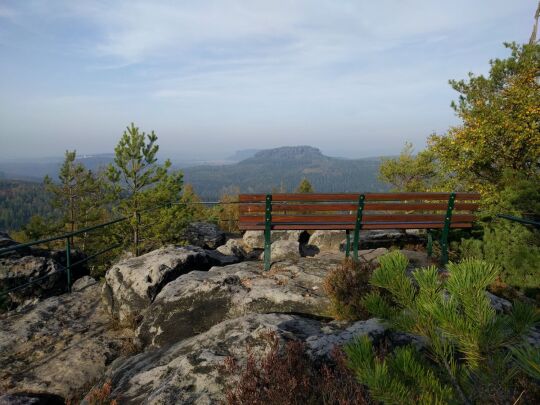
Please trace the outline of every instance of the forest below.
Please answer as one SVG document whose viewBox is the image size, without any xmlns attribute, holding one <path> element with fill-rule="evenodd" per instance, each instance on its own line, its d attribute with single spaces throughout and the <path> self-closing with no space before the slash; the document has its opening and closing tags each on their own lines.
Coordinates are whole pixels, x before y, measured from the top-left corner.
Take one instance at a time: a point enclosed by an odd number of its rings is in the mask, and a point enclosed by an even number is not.
<svg viewBox="0 0 540 405">
<path fill-rule="evenodd" d="M 33 215 L 51 215 L 50 197 L 45 191 L 43 184 L 29 181 L 13 180 L 4 179 L 0 178 L 0 230 L 17 230 L 28 222 Z"/>
<path fill-rule="evenodd" d="M 260 151 L 254 156 L 234 164 L 194 166 L 183 169 L 185 183 L 191 185 L 198 196 L 204 201 L 217 201 L 225 194 L 231 194 L 257 192 L 292 192 L 305 177 L 317 192 L 327 192 L 385 191 L 389 187 L 377 179 L 380 163 L 380 158 L 344 159 L 326 156 L 318 149 L 310 146 L 297 147 L 284 147 Z M 50 194 L 46 190 L 42 183 L 29 181 L 0 178 L 0 229 L 9 231 L 18 230 L 27 223 L 33 215 L 51 216 Z M 84 164 L 87 168 L 98 172 L 105 167 L 105 159 L 100 159 L 101 167 L 96 164 L 88 166 L 89 159 L 81 159 L 77 157 L 76 161 Z M 106 164 L 112 162 L 112 157 L 108 157 Z"/>
</svg>

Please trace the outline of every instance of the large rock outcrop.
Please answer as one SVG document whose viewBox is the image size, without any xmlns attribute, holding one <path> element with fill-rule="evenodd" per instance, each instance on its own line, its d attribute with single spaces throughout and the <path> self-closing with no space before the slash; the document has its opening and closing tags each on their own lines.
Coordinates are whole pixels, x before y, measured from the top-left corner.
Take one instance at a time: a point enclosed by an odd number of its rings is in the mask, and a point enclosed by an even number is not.
<svg viewBox="0 0 540 405">
<path fill-rule="evenodd" d="M 80 398 L 96 380 L 100 378 L 111 361 L 122 353 L 126 354 L 126 348 L 133 347 L 134 337 L 133 332 L 113 330 L 110 326 L 110 318 L 101 305 L 98 284 L 90 285 L 88 278 L 86 287 L 77 292 L 49 298 L 19 310 L 0 315 L 0 390 L 13 395 L 3 398 L 7 401 L 13 401 L 18 398 L 43 398 L 48 399 L 59 396 L 65 399 Z M 40 396 L 27 393 L 47 393 Z"/>
<path fill-rule="evenodd" d="M 209 265 L 207 254 L 202 248 L 190 246 L 185 247 L 167 246 L 138 257 L 129 258 L 118 263 L 108 270 L 105 277 L 106 282 L 103 286 L 102 296 L 110 314 L 122 322 L 137 318 L 153 301 L 164 286 L 181 275 L 195 269 L 208 269 Z"/>
<path fill-rule="evenodd" d="M 322 289 L 322 284 L 327 271 L 341 261 L 339 257 L 320 260 L 305 258 L 295 262 L 287 261 L 275 264 L 270 272 L 265 272 L 261 262 L 244 262 L 234 265 L 219 268 L 215 267 L 206 272 L 194 271 L 179 277 L 165 286 L 150 305 L 138 330 L 138 335 L 145 345 L 163 346 L 202 332 L 222 321 L 249 313 L 262 313 L 277 312 L 305 314 L 309 316 L 325 316 L 329 302 Z"/>
<path fill-rule="evenodd" d="M 222 373 L 222 367 L 226 357 L 232 356 L 242 365 L 246 360 L 246 346 L 250 346 L 254 353 L 259 354 L 267 349 L 268 339 L 264 337 L 269 332 L 274 332 L 281 342 L 293 339 L 305 342 L 310 355 L 321 358 L 328 355 L 334 346 L 345 344 L 355 336 L 366 335 L 373 339 L 380 338 L 386 329 L 375 320 L 358 322 L 346 329 L 333 322 L 326 322 L 288 314 L 250 314 L 245 316 L 219 323 L 203 333 L 181 341 L 164 349 L 142 353 L 125 361 L 119 360 L 113 364 L 106 378 L 111 380 L 113 388 L 112 395 L 122 403 L 157 403 L 161 404 L 176 403 L 218 404 L 224 401 L 224 394 L 231 377 Z"/>
<path fill-rule="evenodd" d="M 65 251 L 25 247 L 0 256 L 0 291 L 16 289 L 8 294 L 8 306 L 15 307 L 30 299 L 40 299 L 63 293 L 67 290 L 66 259 Z M 71 267 L 71 277 L 72 281 L 88 274 L 88 270 L 84 264 Z M 18 245 L 3 231 L 0 235 L 0 247 L 8 247 Z M 74 249 L 71 253 L 71 263 L 77 262 L 83 259 L 85 255 Z"/>
</svg>

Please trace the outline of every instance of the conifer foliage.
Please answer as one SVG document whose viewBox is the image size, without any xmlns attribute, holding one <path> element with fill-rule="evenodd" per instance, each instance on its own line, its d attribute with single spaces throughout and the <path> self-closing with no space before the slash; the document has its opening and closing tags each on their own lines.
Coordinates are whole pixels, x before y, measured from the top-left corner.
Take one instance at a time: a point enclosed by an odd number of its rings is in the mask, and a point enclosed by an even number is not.
<svg viewBox="0 0 540 405">
<path fill-rule="evenodd" d="M 73 232 L 104 221 L 107 215 L 106 206 L 111 196 L 102 177 L 94 173 L 76 160 L 76 151 L 66 151 L 64 161 L 59 171 L 57 183 L 48 176 L 44 177 L 45 190 L 50 193 L 52 197 L 51 202 L 52 208 L 59 212 L 60 217 L 56 226 L 46 224 L 47 220 L 40 217 L 34 218 L 29 225 L 28 230 L 30 234 L 32 228 L 38 238 L 49 232 Z M 75 246 L 82 249 L 87 249 L 88 235 L 83 234 L 71 242 L 80 241 L 80 246 Z"/>
<path fill-rule="evenodd" d="M 314 189 L 310 182 L 309 182 L 305 177 L 300 183 L 296 191 L 299 193 L 313 193 L 314 191 Z"/>
<path fill-rule="evenodd" d="M 383 359 L 376 356 L 369 340 L 358 340 L 345 348 L 352 366 L 361 382 L 368 386 L 373 397 L 386 403 L 403 403 L 404 398 L 421 403 L 512 403 L 518 395 L 516 359 L 519 365 L 519 353 L 529 350 L 523 343 L 523 337 L 540 319 L 539 310 L 518 302 L 514 303 L 513 309 L 508 315 L 495 312 L 485 289 L 497 278 L 498 271 L 497 267 L 480 260 L 470 259 L 448 265 L 448 274 L 441 275 L 434 266 L 418 269 L 407 275 L 408 259 L 398 250 L 379 258 L 380 267 L 374 271 L 370 283 L 381 290 L 365 297 L 365 306 L 374 315 L 386 320 L 393 329 L 410 333 L 425 338 L 427 359 L 421 359 L 412 347 L 397 348 L 392 354 Z M 533 375 L 536 365 L 522 364 L 525 371 Z M 516 354 L 515 360 L 511 355 L 513 349 Z"/>
<path fill-rule="evenodd" d="M 184 205 L 180 204 L 171 205 L 169 203 L 181 200 L 182 182 L 183 176 L 181 172 L 175 171 L 170 171 L 171 163 L 168 159 L 162 164 L 158 163 L 157 154 L 159 147 L 157 143 L 157 135 L 152 131 L 149 135 L 142 131 L 132 123 L 124 132 L 115 150 L 114 164 L 109 165 L 107 176 L 114 188 L 116 199 L 116 206 L 119 213 L 129 219 L 128 228 L 123 227 L 122 232 L 129 235 L 134 255 L 139 255 L 142 251 L 158 245 L 161 241 L 166 240 L 179 236 L 179 229 L 183 224 L 181 220 Z"/>
</svg>

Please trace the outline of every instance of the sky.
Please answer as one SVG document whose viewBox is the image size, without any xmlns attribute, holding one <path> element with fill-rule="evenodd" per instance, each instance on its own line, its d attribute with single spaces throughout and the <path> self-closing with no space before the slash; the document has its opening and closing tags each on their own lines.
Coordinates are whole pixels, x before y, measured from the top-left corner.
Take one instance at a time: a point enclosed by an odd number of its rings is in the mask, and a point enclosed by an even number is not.
<svg viewBox="0 0 540 405">
<path fill-rule="evenodd" d="M 447 80 L 467 78 L 467 73 L 487 74 L 490 59 L 509 55 L 502 42 L 528 42 L 537 0 L 355 0 L 297 0 L 162 1 L 0 0 L 0 160 L 61 156 L 66 149 L 76 149 L 79 154 L 111 153 L 126 126 L 132 122 L 147 132 L 154 130 L 159 137 L 160 155 L 174 160 L 221 159 L 237 150 L 306 144 L 320 148 L 326 155 L 360 157 L 396 154 L 408 140 L 421 150 L 429 133 L 444 133 L 449 126 L 459 124 L 449 103 L 457 97 Z"/>
</svg>

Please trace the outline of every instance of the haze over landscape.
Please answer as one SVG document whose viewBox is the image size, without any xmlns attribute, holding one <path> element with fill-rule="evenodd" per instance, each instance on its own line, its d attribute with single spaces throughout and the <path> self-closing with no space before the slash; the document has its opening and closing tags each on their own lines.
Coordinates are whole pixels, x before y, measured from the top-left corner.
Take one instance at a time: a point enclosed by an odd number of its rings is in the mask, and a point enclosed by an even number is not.
<svg viewBox="0 0 540 405">
<path fill-rule="evenodd" d="M 528 38 L 533 1 L 408 1 L 358 2 L 354 1 L 228 2 L 108 1 L 87 2 L 55 0 L 45 2 L 9 0 L 0 2 L 0 132 L 1 140 L 0 157 L 4 162 L 61 156 L 66 148 L 82 154 L 110 153 L 125 127 L 133 121 L 145 131 L 155 130 L 159 137 L 161 158 L 169 157 L 176 163 L 225 159 L 239 149 L 268 149 L 286 145 L 313 145 L 327 155 L 354 158 L 396 154 L 407 139 L 422 148 L 426 136 L 434 131 L 441 132 L 457 121 L 448 105 L 455 96 L 446 81 L 466 77 L 467 72 L 486 73 L 489 59 L 506 55 L 501 42 Z"/>
</svg>

